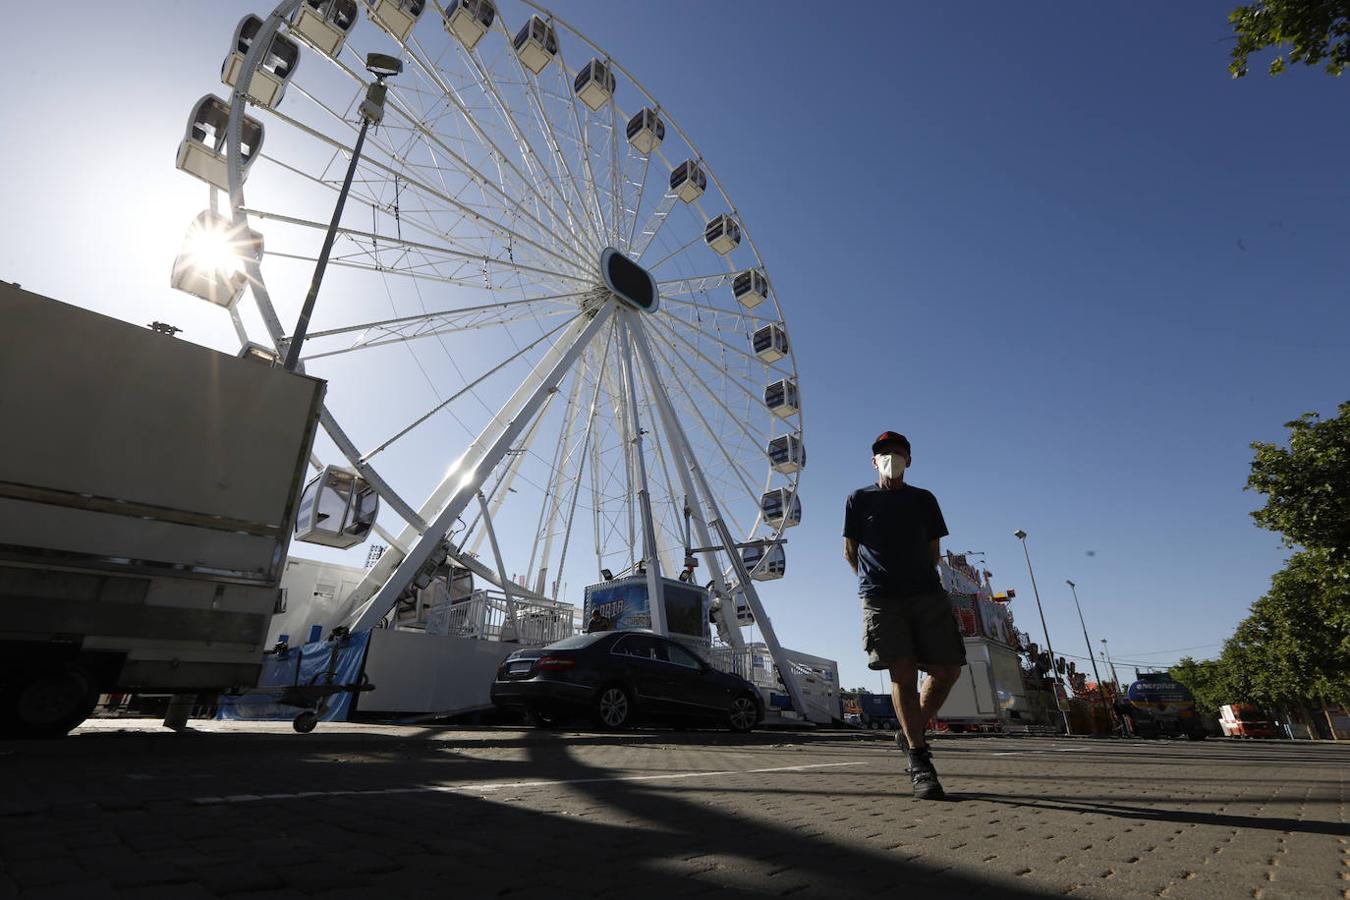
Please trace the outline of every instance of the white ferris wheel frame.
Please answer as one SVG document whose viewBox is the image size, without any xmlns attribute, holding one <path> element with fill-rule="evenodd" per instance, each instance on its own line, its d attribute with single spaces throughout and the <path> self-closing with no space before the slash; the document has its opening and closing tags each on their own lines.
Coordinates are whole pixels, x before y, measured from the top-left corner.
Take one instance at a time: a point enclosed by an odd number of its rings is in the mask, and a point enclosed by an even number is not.
<svg viewBox="0 0 1350 900">
<path fill-rule="evenodd" d="M 536 592 L 508 580 L 491 524 L 490 506 L 482 492 L 483 484 L 535 420 L 584 351 L 612 320 L 620 341 L 623 389 L 618 394 L 628 400 L 623 420 L 631 430 L 625 441 L 634 447 L 633 462 L 639 483 L 634 487 L 642 522 L 654 630 L 665 633 L 660 563 L 653 526 L 637 386 L 639 377 L 666 437 L 675 472 L 686 499 L 688 520 L 696 535 L 719 596 L 723 598 L 723 637 L 739 649 L 743 644 L 726 575 L 736 578 L 735 589 L 743 594 L 797 709 L 805 709 L 799 686 L 780 645 L 713 490 L 686 435 L 666 384 L 660 375 L 651 341 L 653 335 L 670 345 L 672 352 L 683 349 L 702 356 L 701 350 L 663 322 L 659 333 L 645 323 L 647 317 L 610 296 L 572 318 L 510 399 L 460 457 L 461 464 L 471 464 L 466 472 L 454 466 L 418 510 L 412 508 L 369 462 L 370 454 L 363 455 L 324 403 L 320 424 L 349 463 L 375 488 L 381 499 L 407 524 L 397 537 L 381 530 L 390 546 L 349 599 L 349 625 L 354 631 L 375 626 L 386 617 L 416 573 L 427 563 L 455 522 L 475 499 L 479 500 L 486 533 L 498 564 L 495 572 L 474 559 L 456 558 L 510 596 L 537 597 Z M 247 229 L 250 215 L 260 218 L 280 217 L 246 207 L 243 192 L 242 129 L 250 82 L 282 24 L 288 21 L 304 0 L 281 0 L 259 29 L 247 51 L 231 97 L 226 140 L 229 206 L 234 229 Z M 645 97 L 694 154 L 693 158 L 726 202 L 756 260 L 758 271 L 765 271 L 756 245 L 717 177 L 695 145 L 637 79 L 584 34 L 532 0 L 520 1 L 582 40 Z M 635 204 L 628 236 L 603 234 L 605 218 L 592 189 L 596 218 L 576 216 L 579 223 L 594 225 L 599 243 L 626 247 L 629 256 L 639 260 L 677 202 L 673 191 L 667 192 L 639 231 L 641 195 Z M 265 286 L 260 255 L 243 259 L 250 289 L 273 344 L 280 350 L 289 340 Z M 712 287 L 729 286 L 736 272 L 726 258 L 727 272 L 675 279 L 661 284 L 674 284 L 689 296 Z M 577 297 L 587 293 L 581 286 L 595 284 L 594 274 L 520 234 L 514 235 L 565 265 L 572 265 L 574 273 L 553 271 L 551 275 L 578 283 Z M 428 326 L 430 317 L 423 315 L 356 326 L 363 329 L 379 326 L 386 341 L 401 340 L 398 329 L 418 322 Z M 576 230 L 561 238 L 577 253 L 595 249 Z M 242 342 L 247 340 L 247 333 L 234 306 L 229 309 Z M 510 41 L 512 37 L 499 13 L 493 26 Z M 444 310 L 445 317 L 479 313 L 481 309 Z M 405 40 L 397 40 L 403 52 L 419 62 L 420 58 Z M 793 476 L 787 504 L 796 501 L 798 478 Z M 571 213 L 571 197 L 555 187 L 558 196 Z M 772 542 L 781 541 L 786 522 L 775 528 Z M 577 200 L 587 203 L 574 177 L 572 185 Z M 616 103 L 609 98 L 613 128 L 617 128 Z M 794 356 L 789 352 L 793 381 L 799 384 Z M 646 165 L 656 154 L 667 167 L 670 163 L 659 151 L 647 154 Z M 804 432 L 799 402 L 796 434 Z M 772 300 L 780 316 L 763 322 L 783 321 L 776 297 Z M 489 72 L 480 65 L 478 70 L 491 87 Z M 574 492 L 568 518 L 569 527 L 578 491 Z M 567 76 L 572 76 L 558 53 L 558 62 Z M 728 560 L 725 567 L 716 559 L 720 551 Z M 709 396 L 720 403 L 716 393 L 703 384 Z M 668 358 L 661 356 L 669 371 L 676 371 Z M 492 141 L 478 125 L 480 140 Z M 700 379 L 699 373 L 686 363 L 687 372 Z M 444 16 L 438 0 L 429 3 Z M 747 321 L 761 318 L 741 311 Z M 500 310 L 512 303 L 490 304 Z M 601 379 L 596 377 L 595 391 L 598 396 Z M 582 158 L 589 169 L 590 151 Z M 675 300 L 696 307 L 694 300 Z M 509 466 L 502 478 L 514 476 Z M 461 110 L 472 128 L 473 118 Z M 611 133 L 612 143 L 617 146 L 617 133 Z M 691 398 L 689 406 L 701 418 Z M 762 523 L 758 517 L 751 533 Z M 476 51 L 464 51 L 472 59 Z M 613 223 L 621 230 L 623 220 Z M 517 171 L 522 184 L 527 180 Z"/>
</svg>

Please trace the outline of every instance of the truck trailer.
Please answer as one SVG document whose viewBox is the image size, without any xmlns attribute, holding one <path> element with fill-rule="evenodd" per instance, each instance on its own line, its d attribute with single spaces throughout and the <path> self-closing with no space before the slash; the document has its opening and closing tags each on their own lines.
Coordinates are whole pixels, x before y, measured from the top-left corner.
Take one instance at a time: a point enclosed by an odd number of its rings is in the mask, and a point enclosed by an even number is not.
<svg viewBox="0 0 1350 900">
<path fill-rule="evenodd" d="M 91 714 L 100 693 L 213 693 L 255 686 L 323 400 L 325 383 L 258 359 L 227 355 L 0 282 L 0 417 L 5 433 L 0 454 L 0 733 L 21 736 L 64 735 Z"/>
</svg>

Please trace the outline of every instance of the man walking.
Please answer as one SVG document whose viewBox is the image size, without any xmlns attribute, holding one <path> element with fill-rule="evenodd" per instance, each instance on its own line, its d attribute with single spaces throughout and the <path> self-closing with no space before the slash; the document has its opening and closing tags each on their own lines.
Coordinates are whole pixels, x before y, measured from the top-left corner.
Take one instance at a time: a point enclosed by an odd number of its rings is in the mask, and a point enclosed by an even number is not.
<svg viewBox="0 0 1350 900">
<path fill-rule="evenodd" d="M 945 795 L 937 776 L 925 735 L 926 723 L 943 704 L 966 662 L 965 647 L 936 570 L 940 541 L 948 532 L 938 503 L 932 492 L 904 483 L 904 471 L 912 464 L 911 446 L 905 435 L 886 430 L 872 443 L 872 464 L 878 471 L 877 483 L 852 492 L 846 502 L 843 554 L 859 578 L 865 630 L 864 645 L 871 669 L 889 671 L 892 698 L 903 728 L 896 741 L 907 750 L 914 795 L 918 799 L 942 799 Z M 917 688 L 919 668 L 928 673 L 921 696 Z"/>
</svg>

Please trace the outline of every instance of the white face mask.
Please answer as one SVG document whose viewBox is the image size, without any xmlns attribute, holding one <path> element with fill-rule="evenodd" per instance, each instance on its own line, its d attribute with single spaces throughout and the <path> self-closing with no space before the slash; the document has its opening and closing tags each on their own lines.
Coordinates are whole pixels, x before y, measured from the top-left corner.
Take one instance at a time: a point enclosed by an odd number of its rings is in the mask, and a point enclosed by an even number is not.
<svg viewBox="0 0 1350 900">
<path fill-rule="evenodd" d="M 881 476 L 888 478 L 898 478 L 902 476 L 906 466 L 906 456 L 897 453 L 879 454 L 874 457 Z"/>
</svg>

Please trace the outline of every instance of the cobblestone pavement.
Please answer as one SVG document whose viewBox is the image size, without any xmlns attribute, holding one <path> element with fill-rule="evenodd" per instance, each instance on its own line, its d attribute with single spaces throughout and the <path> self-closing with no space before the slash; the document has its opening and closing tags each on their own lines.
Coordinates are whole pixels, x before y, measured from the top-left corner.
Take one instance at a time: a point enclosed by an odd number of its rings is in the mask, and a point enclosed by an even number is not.
<svg viewBox="0 0 1350 900">
<path fill-rule="evenodd" d="M 885 735 L 858 732 L 760 733 L 743 738 L 716 732 L 637 731 L 625 734 L 331 725 L 303 737 L 284 724 L 196 723 L 194 732 L 173 734 L 145 721 L 96 721 L 64 741 L 0 744 L 0 898 L 300 898 L 537 896 L 656 897 L 687 895 L 1090 897 L 1348 898 L 1350 879 L 1344 792 L 1350 747 L 1321 744 L 1124 742 L 1030 738 L 948 738 L 935 741 L 935 758 L 951 799 L 923 804 L 908 797 L 901 756 Z"/>
</svg>

